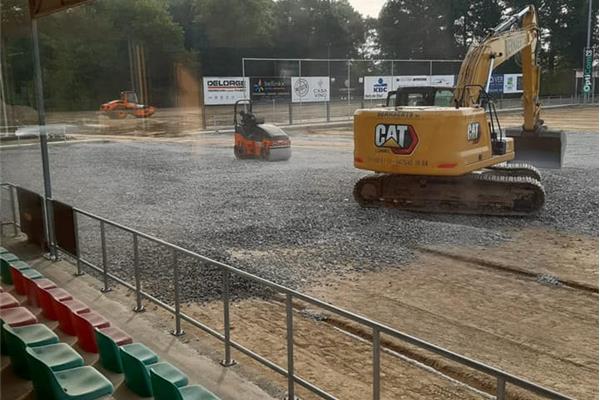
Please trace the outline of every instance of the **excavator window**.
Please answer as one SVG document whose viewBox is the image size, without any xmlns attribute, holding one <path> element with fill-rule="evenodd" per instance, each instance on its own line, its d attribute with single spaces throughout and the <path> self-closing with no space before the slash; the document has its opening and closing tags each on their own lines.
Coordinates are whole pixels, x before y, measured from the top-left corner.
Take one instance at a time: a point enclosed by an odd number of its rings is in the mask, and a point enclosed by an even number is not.
<svg viewBox="0 0 600 400">
<path fill-rule="evenodd" d="M 435 106 L 446 107 L 450 107 L 452 104 L 453 94 L 454 93 L 450 90 L 442 89 L 444 90 L 440 90 L 436 91 L 435 95 L 434 104 Z"/>
</svg>

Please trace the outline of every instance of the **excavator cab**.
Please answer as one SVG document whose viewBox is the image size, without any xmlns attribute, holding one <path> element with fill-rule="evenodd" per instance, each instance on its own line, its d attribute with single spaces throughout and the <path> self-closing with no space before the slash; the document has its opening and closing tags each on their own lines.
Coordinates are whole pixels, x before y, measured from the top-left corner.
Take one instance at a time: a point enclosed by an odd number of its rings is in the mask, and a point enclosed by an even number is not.
<svg viewBox="0 0 600 400">
<path fill-rule="evenodd" d="M 138 99 L 137 95 L 135 91 L 122 91 L 121 94 L 121 100 L 126 103 L 131 103 L 136 104 L 138 103 Z"/>
<path fill-rule="evenodd" d="M 405 87 L 389 92 L 386 101 L 386 107 L 419 106 L 436 106 L 447 107 L 451 105 L 453 94 L 453 88 L 449 87 L 418 86 L 416 87 Z"/>
</svg>

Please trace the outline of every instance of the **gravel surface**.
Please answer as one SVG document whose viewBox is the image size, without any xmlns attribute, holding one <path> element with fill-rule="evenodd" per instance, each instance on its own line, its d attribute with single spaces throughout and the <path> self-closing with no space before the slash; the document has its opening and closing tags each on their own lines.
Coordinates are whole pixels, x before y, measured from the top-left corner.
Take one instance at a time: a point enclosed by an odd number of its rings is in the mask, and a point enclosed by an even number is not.
<svg viewBox="0 0 600 400">
<path fill-rule="evenodd" d="M 541 227 L 591 235 L 598 235 L 598 134 L 570 134 L 566 166 L 561 170 L 542 171 L 548 200 L 540 215 L 532 218 L 510 218 L 419 214 L 387 209 L 361 209 L 352 199 L 353 184 L 367 173 L 353 168 L 351 138 L 308 135 L 295 131 L 292 138 L 315 142 L 314 146 L 296 147 L 290 162 L 236 161 L 229 146 L 181 142 L 170 143 L 153 141 L 75 144 L 52 146 L 50 152 L 54 197 L 60 200 L 287 286 L 300 288 L 333 273 L 374 270 L 389 266 L 398 267 L 413 258 L 413 246 L 428 244 L 486 245 L 510 238 L 510 228 Z M 140 250 L 143 288 L 168 301 L 172 300 L 170 252 L 141 239 Z M 42 193 L 39 151 L 37 146 L 1 151 L 2 179 Z M 179 257 L 179 275 L 183 278 L 182 297 L 185 301 L 210 299 L 220 295 L 220 272 L 185 257 Z M 131 236 L 107 227 L 109 270 L 131 281 L 133 276 Z M 83 255 L 101 266 L 99 224 L 81 216 Z M 234 279 L 232 286 L 237 296 L 264 293 L 245 281 Z"/>
</svg>

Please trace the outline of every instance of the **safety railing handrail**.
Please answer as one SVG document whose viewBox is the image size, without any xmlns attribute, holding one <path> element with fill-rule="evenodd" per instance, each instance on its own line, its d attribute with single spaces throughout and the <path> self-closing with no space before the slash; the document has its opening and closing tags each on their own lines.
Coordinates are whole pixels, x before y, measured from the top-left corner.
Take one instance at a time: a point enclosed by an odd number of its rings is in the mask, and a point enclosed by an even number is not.
<svg viewBox="0 0 600 400">
<path fill-rule="evenodd" d="M 230 346 L 288 378 L 288 398 L 294 398 L 294 383 L 297 383 L 325 399 L 335 399 L 335 397 L 313 384 L 301 378 L 293 373 L 293 355 L 292 300 L 297 299 L 313 305 L 372 329 L 373 363 L 373 399 L 380 399 L 380 368 L 379 355 L 381 350 L 380 335 L 384 334 L 473 369 L 496 379 L 496 398 L 505 399 L 505 385 L 509 383 L 538 395 L 551 399 L 568 400 L 569 397 L 496 368 L 451 351 L 368 318 L 247 272 L 129 227 L 73 206 L 73 212 L 100 222 L 102 247 L 103 269 L 77 255 L 78 273 L 81 273 L 79 262 L 103 274 L 104 282 L 104 291 L 109 291 L 108 278 L 136 292 L 137 296 L 137 305 L 134 311 L 140 311 L 144 308 L 141 302 L 143 297 L 175 315 L 176 327 L 173 333 L 177 335 L 183 334 L 181 327 L 181 319 L 203 330 L 225 343 L 225 359 L 222 364 L 228 366 L 236 363 L 231 359 Z M 286 314 L 288 326 L 288 366 L 287 370 L 231 339 L 229 335 L 229 274 L 233 274 L 286 295 Z M 177 253 L 184 254 L 200 261 L 220 268 L 223 273 L 224 299 L 224 330 L 223 334 L 180 311 Z M 172 264 L 175 274 L 174 284 L 175 290 L 175 308 L 169 305 L 141 289 L 138 271 L 138 238 L 143 238 L 172 250 Z M 105 224 L 109 225 L 132 234 L 134 239 L 134 250 L 135 286 L 109 272 L 107 266 L 107 258 L 105 242 Z M 11 191 L 18 186 L 11 183 L 2 183 L 1 187 L 9 187 Z M 79 240 L 77 218 L 74 218 L 77 244 Z M 14 196 L 11 195 L 12 209 L 14 210 Z M 14 213 L 12 224 L 17 225 Z"/>
</svg>

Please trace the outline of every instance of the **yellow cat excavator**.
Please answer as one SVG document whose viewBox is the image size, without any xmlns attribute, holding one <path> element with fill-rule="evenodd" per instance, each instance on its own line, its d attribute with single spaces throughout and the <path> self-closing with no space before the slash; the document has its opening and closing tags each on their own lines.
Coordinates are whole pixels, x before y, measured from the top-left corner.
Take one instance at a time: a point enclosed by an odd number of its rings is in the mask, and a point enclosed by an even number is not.
<svg viewBox="0 0 600 400">
<path fill-rule="evenodd" d="M 354 164 L 357 168 L 378 172 L 358 180 L 354 189 L 355 200 L 364 207 L 385 206 L 414 211 L 494 215 L 527 215 L 539 211 L 544 204 L 545 194 L 539 171 L 532 165 L 521 163 L 507 163 L 516 159 L 529 161 L 542 168 L 560 168 L 566 144 L 564 132 L 548 131 L 540 118 L 539 87 L 540 69 L 537 63 L 537 50 L 539 35 L 536 10 L 530 5 L 490 31 L 481 43 L 471 46 L 461 66 L 456 87 L 452 88 L 423 87 L 403 88 L 389 92 L 385 107 L 357 110 L 354 115 Z M 520 56 L 522 68 L 523 106 L 524 123 L 520 129 L 503 130 L 500 126 L 493 101 L 487 93 L 487 86 L 493 69 L 516 55 Z"/>
</svg>

